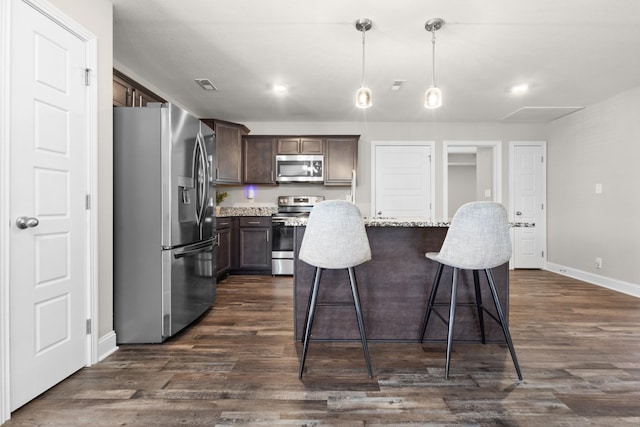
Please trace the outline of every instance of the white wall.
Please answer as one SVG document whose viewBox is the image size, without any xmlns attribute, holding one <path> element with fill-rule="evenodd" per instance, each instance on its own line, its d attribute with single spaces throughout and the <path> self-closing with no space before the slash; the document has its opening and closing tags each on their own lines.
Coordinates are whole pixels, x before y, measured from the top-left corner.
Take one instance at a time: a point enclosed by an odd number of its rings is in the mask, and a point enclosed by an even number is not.
<svg viewBox="0 0 640 427">
<path fill-rule="evenodd" d="M 477 168 L 475 164 L 471 165 L 448 165 L 448 174 L 447 178 L 448 182 L 448 216 L 452 217 L 459 208 L 465 203 L 477 200 L 476 189 Z M 449 159 L 451 162 L 452 154 L 449 154 Z"/>
<path fill-rule="evenodd" d="M 99 239 L 98 268 L 99 292 L 98 334 L 102 337 L 113 331 L 113 259 L 112 255 L 113 247 L 112 217 L 113 203 L 112 193 L 113 169 L 112 97 L 113 19 L 112 4 L 110 0 L 47 0 L 52 4 L 96 36 L 98 40 L 98 153 L 99 163 L 98 180 L 99 194 L 98 235 Z"/>
<path fill-rule="evenodd" d="M 494 173 L 493 172 L 494 165 L 493 164 L 493 148 L 489 147 L 478 147 L 476 155 L 477 164 L 476 169 L 476 196 L 475 200 L 480 201 L 489 201 L 494 200 L 495 195 L 492 190 Z M 486 190 L 492 191 L 490 196 L 486 196 Z M 508 175 L 503 175 L 503 180 L 508 180 Z M 504 146 L 505 152 L 508 148 L 505 143 L 505 148 Z"/>
<path fill-rule="evenodd" d="M 503 141 L 503 177 L 508 177 L 508 157 L 507 142 L 511 140 L 539 140 L 545 137 L 545 126 L 538 124 L 465 123 L 445 123 L 341 122 L 324 123 L 302 122 L 246 122 L 245 125 L 251 130 L 251 134 L 267 135 L 298 134 L 342 134 L 361 135 L 358 151 L 358 184 L 356 192 L 356 201 L 364 216 L 369 216 L 371 207 L 371 164 L 371 141 L 436 141 L 433 157 L 435 170 L 436 206 L 435 215 L 437 220 L 442 218 L 442 156 L 442 140 L 456 140 L 475 141 L 488 140 L 492 141 L 499 140 Z M 282 185 L 265 191 L 261 186 L 255 202 L 276 202 L 275 195 L 291 189 Z M 349 191 L 346 187 L 341 189 L 326 189 L 326 187 L 319 186 L 314 188 L 299 188 L 306 193 L 326 190 L 328 198 L 343 198 Z M 243 201 L 242 188 L 230 190 L 231 197 L 223 205 L 229 205 L 236 200 Z M 508 182 L 503 178 L 503 202 L 507 204 Z"/>
<path fill-rule="evenodd" d="M 636 289 L 636 296 L 640 294 L 640 86 L 549 124 L 548 147 L 548 261 L 560 266 L 625 282 Z M 595 269 L 595 257 L 602 257 L 603 269 Z M 602 194 L 596 194 L 594 186 L 598 183 L 602 184 Z"/>
</svg>

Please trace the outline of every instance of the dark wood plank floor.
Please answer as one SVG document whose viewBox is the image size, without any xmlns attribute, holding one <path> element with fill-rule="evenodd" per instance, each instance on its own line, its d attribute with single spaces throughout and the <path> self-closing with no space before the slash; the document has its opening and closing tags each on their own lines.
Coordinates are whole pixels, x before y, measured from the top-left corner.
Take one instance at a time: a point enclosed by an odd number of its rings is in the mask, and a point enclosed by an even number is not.
<svg viewBox="0 0 640 427">
<path fill-rule="evenodd" d="M 213 309 L 189 330 L 162 345 L 128 345 L 95 366 L 84 369 L 12 414 L 7 426 L 142 426 L 213 425 L 297 426 L 330 425 L 545 426 L 640 426 L 640 300 L 544 271 L 514 271 L 511 276 L 511 330 L 525 380 L 519 384 L 507 348 L 501 345 L 455 344 L 450 380 L 444 380 L 444 344 L 390 343 L 370 343 L 374 379 L 368 379 L 359 343 L 311 343 L 304 380 L 297 380 L 300 345 L 292 340 L 292 278 L 233 276 L 219 284 L 218 299 Z"/>
</svg>

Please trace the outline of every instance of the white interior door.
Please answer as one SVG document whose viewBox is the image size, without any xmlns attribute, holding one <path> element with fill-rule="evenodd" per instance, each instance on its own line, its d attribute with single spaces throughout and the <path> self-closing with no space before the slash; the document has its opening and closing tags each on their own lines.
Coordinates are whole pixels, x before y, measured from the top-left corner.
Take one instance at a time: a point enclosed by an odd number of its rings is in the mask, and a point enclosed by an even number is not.
<svg viewBox="0 0 640 427">
<path fill-rule="evenodd" d="M 373 194 L 372 207 L 372 216 L 379 217 L 401 217 L 432 218 L 431 204 L 432 192 L 432 179 L 431 146 L 427 143 L 400 143 L 396 144 L 376 142 L 373 147 L 373 171 L 372 190 Z"/>
<path fill-rule="evenodd" d="M 511 153 L 512 175 L 511 179 L 512 187 L 512 217 L 514 222 L 526 224 L 535 224 L 535 227 L 513 227 L 513 268 L 542 268 L 544 264 L 544 244 L 546 226 L 545 165 L 544 146 L 540 143 L 527 144 L 523 143 L 513 143 Z"/>
<path fill-rule="evenodd" d="M 85 43 L 67 30 L 20 0 L 13 0 L 11 43 L 11 88 L 10 141 L 11 160 L 10 183 L 10 276 L 10 408 L 14 410 L 82 367 L 86 364 L 87 274 L 87 212 L 85 206 L 87 187 L 86 153 L 88 143 L 85 76 L 86 60 Z M 18 218 L 24 218 L 23 225 L 19 227 Z"/>
</svg>

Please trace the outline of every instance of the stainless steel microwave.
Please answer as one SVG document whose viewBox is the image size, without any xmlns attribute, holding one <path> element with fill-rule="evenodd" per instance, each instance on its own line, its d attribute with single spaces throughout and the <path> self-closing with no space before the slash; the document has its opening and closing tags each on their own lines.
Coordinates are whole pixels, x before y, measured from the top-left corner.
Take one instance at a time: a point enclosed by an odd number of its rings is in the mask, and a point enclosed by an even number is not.
<svg viewBox="0 0 640 427">
<path fill-rule="evenodd" d="M 321 155 L 276 155 L 276 180 L 279 182 L 324 182 L 324 157 Z"/>
</svg>

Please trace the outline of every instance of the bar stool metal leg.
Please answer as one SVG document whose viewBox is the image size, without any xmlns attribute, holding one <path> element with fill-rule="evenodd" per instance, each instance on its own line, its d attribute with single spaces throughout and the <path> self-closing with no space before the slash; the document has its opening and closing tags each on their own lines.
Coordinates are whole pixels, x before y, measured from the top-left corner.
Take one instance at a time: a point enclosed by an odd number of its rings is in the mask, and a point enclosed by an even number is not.
<svg viewBox="0 0 640 427">
<path fill-rule="evenodd" d="M 447 346 L 446 358 L 445 375 L 445 379 L 449 378 L 450 359 L 451 355 L 453 337 L 454 329 L 455 317 L 456 303 L 457 285 L 459 270 L 458 268 L 453 268 L 453 276 L 451 294 L 451 299 L 450 306 L 448 327 Z"/>
<path fill-rule="evenodd" d="M 372 379 L 372 371 L 370 362 L 370 358 L 362 314 L 360 303 L 359 294 L 355 274 L 353 267 L 349 267 L 348 270 L 352 291 L 357 320 L 361 338 L 363 350 L 367 367 L 368 373 L 368 377 Z"/>
<path fill-rule="evenodd" d="M 433 309 L 435 299 L 440 282 L 441 277 L 444 265 L 439 263 L 436 274 L 430 294 L 427 306 L 426 314 L 423 323 L 420 336 L 420 343 L 423 343 L 424 337 L 430 316 Z"/>
<path fill-rule="evenodd" d="M 309 343 L 311 330 L 316 306 L 320 280 L 322 271 L 321 267 L 317 267 L 316 269 L 314 281 L 312 290 L 310 294 L 305 323 L 306 323 L 305 332 L 303 340 L 303 350 L 302 352 L 299 370 L 299 379 L 301 379 L 303 371 Z"/>
<path fill-rule="evenodd" d="M 516 355 L 512 340 L 510 334 L 498 297 L 493 278 L 492 274 L 490 269 L 485 269 L 485 271 L 489 284 L 494 302 L 500 322 L 509 350 L 511 354 L 514 365 L 517 372 L 518 378 L 521 382 L 523 379 L 520 368 Z"/>
<path fill-rule="evenodd" d="M 473 270 L 473 275 L 475 291 L 476 303 L 477 308 L 480 327 L 481 336 L 481 340 L 482 344 L 486 344 L 485 327 L 484 323 L 482 299 L 480 287 L 479 282 L 479 274 L 478 270 Z"/>
</svg>

